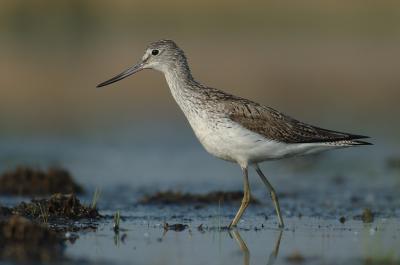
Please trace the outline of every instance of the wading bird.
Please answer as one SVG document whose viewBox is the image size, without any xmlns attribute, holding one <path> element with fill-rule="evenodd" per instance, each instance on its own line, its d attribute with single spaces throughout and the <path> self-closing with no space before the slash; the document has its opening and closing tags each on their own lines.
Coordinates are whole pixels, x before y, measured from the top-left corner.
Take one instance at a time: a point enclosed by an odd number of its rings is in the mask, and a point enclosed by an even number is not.
<svg viewBox="0 0 400 265">
<path fill-rule="evenodd" d="M 354 146 L 369 145 L 370 143 L 358 140 L 369 137 L 324 129 L 301 122 L 271 108 L 240 97 L 229 94 L 217 89 L 206 86 L 198 82 L 193 78 L 184 53 L 173 40 L 160 40 L 149 44 L 141 61 L 120 74 L 98 85 L 97 87 L 105 86 L 127 77 L 144 69 L 154 69 L 163 73 L 174 98 L 188 120 L 196 136 L 207 151 L 211 154 L 221 159 L 238 163 L 242 169 L 244 185 L 244 193 L 241 206 L 229 226 L 230 228 L 236 226 L 250 202 L 250 190 L 248 178 L 248 166 L 253 166 L 270 193 L 277 215 L 280 228 L 284 226 L 277 195 L 273 187 L 260 169 L 258 164 L 265 161 L 315 153 L 327 150 Z"/>
</svg>

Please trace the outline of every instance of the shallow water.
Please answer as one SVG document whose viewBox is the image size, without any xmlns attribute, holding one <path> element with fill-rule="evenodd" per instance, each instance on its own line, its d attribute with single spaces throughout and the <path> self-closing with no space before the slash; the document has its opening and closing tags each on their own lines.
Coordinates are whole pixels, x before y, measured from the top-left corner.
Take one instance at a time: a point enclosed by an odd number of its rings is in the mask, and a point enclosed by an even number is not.
<svg viewBox="0 0 400 265">
<path fill-rule="evenodd" d="M 221 228 L 229 223 L 239 206 L 235 204 L 208 205 L 200 208 L 195 205 L 176 206 L 172 205 L 149 206 L 137 205 L 138 199 L 145 194 L 168 189 L 197 193 L 219 190 L 242 190 L 242 182 L 238 166 L 211 157 L 203 150 L 188 128 L 166 126 L 160 135 L 161 128 L 137 133 L 134 129 L 115 132 L 91 133 L 63 138 L 41 137 L 3 137 L 0 143 L 0 169 L 12 168 L 20 163 L 41 166 L 56 164 L 66 167 L 89 192 L 81 199 L 88 204 L 96 187 L 102 190 L 99 206 L 102 213 L 109 217 L 100 223 L 97 232 L 78 232 L 79 239 L 67 245 L 65 252 L 71 263 L 92 264 L 268 264 L 292 264 L 302 262 L 306 264 L 379 264 L 392 264 L 399 261 L 400 233 L 400 200 L 398 193 L 400 186 L 400 170 L 387 167 L 387 159 L 396 155 L 396 144 L 382 142 L 372 147 L 339 150 L 315 156 L 265 163 L 262 167 L 280 196 L 281 206 L 287 227 L 281 232 L 278 228 L 272 204 L 265 190 L 253 171 L 250 176 L 253 195 L 261 201 L 262 205 L 250 205 L 237 231 L 229 232 Z M 112 216 L 118 210 L 122 212 L 122 231 L 117 236 L 112 229 Z M 164 233 L 163 222 L 188 224 L 189 228 L 181 232 L 169 231 Z M 375 214 L 374 222 L 366 225 L 358 217 L 365 208 L 370 208 Z M 0 197 L 1 204 L 12 205 L 29 198 Z M 345 217 L 345 224 L 339 222 L 339 217 Z M 205 231 L 197 230 L 201 223 Z"/>
<path fill-rule="evenodd" d="M 397 259 L 397 250 L 400 242 L 398 222 L 391 219 L 382 220 L 372 225 L 365 225 L 359 222 L 352 221 L 344 225 L 332 220 L 323 220 L 312 218 L 286 218 L 287 228 L 282 231 L 275 229 L 275 222 L 253 217 L 251 223 L 244 221 L 241 226 L 246 228 L 231 232 L 214 230 L 202 233 L 195 228 L 200 222 L 191 222 L 191 228 L 182 232 L 169 231 L 165 234 L 158 221 L 134 220 L 125 220 L 124 226 L 127 230 L 123 233 L 127 235 L 122 242 L 110 229 L 111 223 L 103 224 L 97 233 L 90 233 L 83 235 L 72 245 L 68 247 L 67 254 L 71 257 L 88 259 L 94 261 L 111 261 L 117 264 L 133 263 L 138 264 L 271 264 L 292 264 L 291 258 L 297 253 L 308 264 L 363 264 L 364 260 L 390 258 L 393 252 Z M 265 228 L 256 229 L 262 222 Z M 227 218 L 222 218 L 221 222 L 228 222 Z"/>
</svg>

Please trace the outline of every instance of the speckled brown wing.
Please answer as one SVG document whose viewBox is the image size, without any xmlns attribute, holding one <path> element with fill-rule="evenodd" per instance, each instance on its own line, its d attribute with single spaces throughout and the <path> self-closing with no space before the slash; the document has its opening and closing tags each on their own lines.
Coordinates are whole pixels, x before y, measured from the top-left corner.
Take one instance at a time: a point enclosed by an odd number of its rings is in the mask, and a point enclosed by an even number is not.
<svg viewBox="0 0 400 265">
<path fill-rule="evenodd" d="M 271 108 L 243 99 L 239 99 L 233 102 L 226 102 L 227 106 L 225 106 L 229 111 L 229 116 L 231 120 L 252 131 L 264 136 L 268 139 L 286 143 L 304 143 L 331 142 L 368 138 L 365 136 L 346 133 L 323 129 L 318 127 L 303 123 L 277 111 Z M 360 141 L 359 143 L 364 143 Z"/>
</svg>

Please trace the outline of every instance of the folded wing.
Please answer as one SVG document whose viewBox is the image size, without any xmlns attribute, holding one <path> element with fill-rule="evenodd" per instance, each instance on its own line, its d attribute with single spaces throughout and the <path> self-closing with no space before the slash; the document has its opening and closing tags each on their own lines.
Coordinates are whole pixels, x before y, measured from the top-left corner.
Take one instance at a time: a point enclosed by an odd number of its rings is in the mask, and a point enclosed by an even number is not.
<svg viewBox="0 0 400 265">
<path fill-rule="evenodd" d="M 250 130 L 264 136 L 265 138 L 286 143 L 308 143 L 327 142 L 350 141 L 359 139 L 368 138 L 367 136 L 358 135 L 324 129 L 301 122 L 275 110 L 269 107 L 263 106 L 250 101 L 240 99 L 238 102 L 229 103 L 228 110 L 229 118 L 233 121 Z M 354 141 L 354 144 L 369 144 L 369 143 L 361 141 Z"/>
</svg>

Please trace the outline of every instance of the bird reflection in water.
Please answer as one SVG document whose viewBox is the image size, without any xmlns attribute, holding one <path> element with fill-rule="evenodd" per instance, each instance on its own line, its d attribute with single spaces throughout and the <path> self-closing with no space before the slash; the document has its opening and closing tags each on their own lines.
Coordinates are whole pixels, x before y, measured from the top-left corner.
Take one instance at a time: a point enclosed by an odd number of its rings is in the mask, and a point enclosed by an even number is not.
<svg viewBox="0 0 400 265">
<path fill-rule="evenodd" d="M 240 249 L 243 254 L 243 264 L 245 265 L 249 265 L 250 263 L 250 252 L 245 242 L 242 238 L 238 230 L 236 229 L 232 229 L 234 230 L 229 231 L 230 236 L 235 239 L 235 240 L 238 244 Z M 268 265 L 272 265 L 274 264 L 279 252 L 279 249 L 283 231 L 281 230 L 280 230 L 277 238 L 275 244 L 274 248 L 271 253 L 268 259 L 266 264 Z"/>
</svg>

